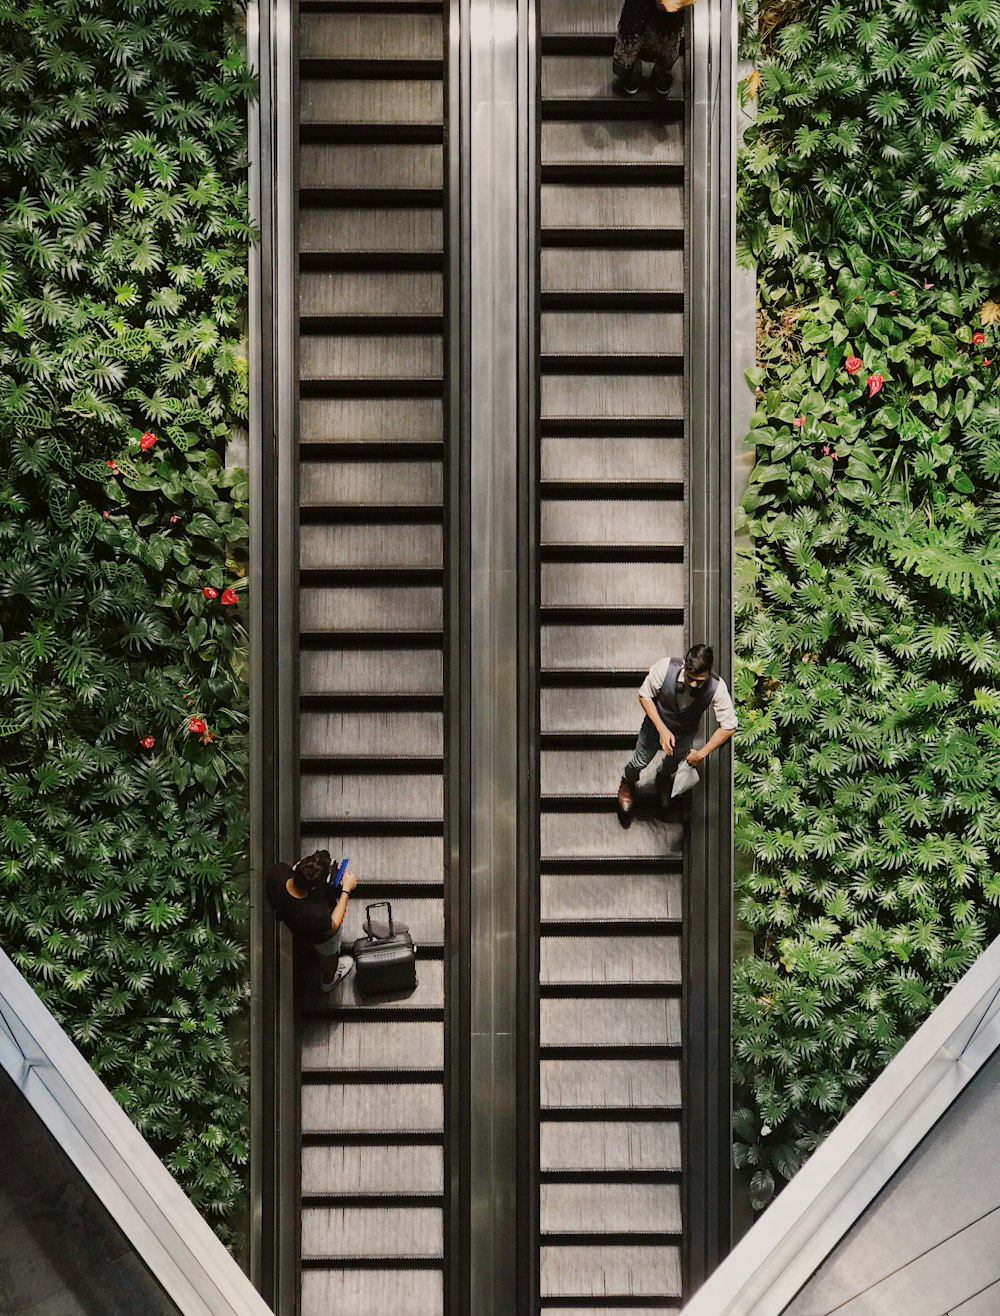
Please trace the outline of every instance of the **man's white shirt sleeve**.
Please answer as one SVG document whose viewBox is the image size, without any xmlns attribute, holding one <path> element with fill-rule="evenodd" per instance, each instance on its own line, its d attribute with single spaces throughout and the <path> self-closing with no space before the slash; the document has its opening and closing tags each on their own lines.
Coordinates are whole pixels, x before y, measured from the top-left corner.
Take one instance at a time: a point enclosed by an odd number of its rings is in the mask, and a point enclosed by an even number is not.
<svg viewBox="0 0 1000 1316">
<path fill-rule="evenodd" d="M 670 663 L 670 657 L 668 656 L 654 664 L 650 669 L 639 691 L 640 697 L 651 700 L 655 700 L 666 678 Z"/>
<path fill-rule="evenodd" d="M 713 711 L 720 728 L 735 731 L 738 727 L 738 721 L 730 693 L 724 680 L 720 677 L 713 698 Z"/>
</svg>

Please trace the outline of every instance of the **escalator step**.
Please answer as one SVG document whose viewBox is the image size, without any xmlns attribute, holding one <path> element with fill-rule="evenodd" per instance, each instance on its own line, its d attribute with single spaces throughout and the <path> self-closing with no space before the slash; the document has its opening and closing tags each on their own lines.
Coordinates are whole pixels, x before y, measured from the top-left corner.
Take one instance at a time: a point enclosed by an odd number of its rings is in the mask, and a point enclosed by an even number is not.
<svg viewBox="0 0 1000 1316">
<path fill-rule="evenodd" d="M 601 931 L 589 936 L 541 936 L 540 978 L 541 984 L 585 983 L 597 986 L 603 983 L 664 983 L 679 984 L 681 979 L 681 951 L 679 935 L 609 937 Z M 610 917 L 615 918 L 618 910 L 611 908 Z"/>
<path fill-rule="evenodd" d="M 434 1022 L 384 1021 L 343 1022 L 333 1029 L 325 1020 L 304 1019 L 301 1028 L 302 1037 L 301 1050 L 303 1068 L 345 1069 L 390 1068 L 404 1071 L 408 1068 L 441 1068 L 443 1061 L 443 1025 Z"/>
<path fill-rule="evenodd" d="M 593 921 L 601 927 L 605 927 L 609 902 L 615 920 L 678 920 L 682 912 L 680 874 L 658 873 L 619 873 L 613 878 L 613 887 L 608 886 L 608 878 L 586 874 L 542 873 L 541 878 L 541 895 L 540 914 L 542 921 Z"/>
<path fill-rule="evenodd" d="M 672 230 L 680 234 L 683 228 L 683 188 L 676 185 L 643 186 L 617 179 L 608 186 L 589 186 L 573 183 L 543 183 L 541 189 L 541 228 L 571 232 L 594 230 L 627 232 L 637 230 L 663 231 Z M 421 148 L 430 151 L 436 147 Z"/>
<path fill-rule="evenodd" d="M 684 441 L 676 438 L 598 438 L 549 437 L 542 440 L 541 477 L 543 481 L 585 480 L 612 484 L 625 480 L 653 478 L 669 481 L 682 481 L 684 477 Z"/>
<path fill-rule="evenodd" d="M 303 525 L 300 530 L 300 563 L 303 568 L 426 568 L 439 569 L 442 561 L 442 531 L 440 526 L 423 524 L 411 525 L 335 525 Z M 334 481 L 332 493 L 340 494 L 339 482 Z M 436 497 L 429 500 L 436 503 L 441 497 L 438 489 Z"/>
<path fill-rule="evenodd" d="M 385 443 L 441 444 L 443 423 L 442 404 L 439 399 L 370 397 L 345 399 L 301 399 L 300 404 L 300 440 L 302 444 Z"/>
<path fill-rule="evenodd" d="M 585 753 L 578 750 L 543 750 L 541 757 L 541 790 L 543 797 L 560 796 L 602 796 L 611 802 L 617 791 L 623 767 L 631 755 L 642 716 L 637 716 L 631 735 L 619 750 L 588 747 Z M 651 781 L 655 770 L 655 763 L 646 769 L 642 779 L 647 784 Z"/>
<path fill-rule="evenodd" d="M 354 253 L 441 253 L 443 246 L 443 223 L 440 209 L 422 208 L 359 208 L 341 209 L 303 209 L 300 216 L 299 251 L 307 255 L 343 252 Z"/>
<path fill-rule="evenodd" d="M 351 711 L 347 712 L 304 713 L 301 718 L 301 751 L 303 755 L 384 757 L 394 760 L 401 760 L 408 756 L 425 756 L 440 757 L 443 751 L 443 719 L 439 712 L 405 712 Z"/>
<path fill-rule="evenodd" d="M 680 1109 L 680 1062 L 668 1059 L 575 1059 L 542 1059 L 540 1064 L 541 1106 L 549 1110 L 607 1110 Z"/>
<path fill-rule="evenodd" d="M 678 1171 L 681 1163 L 680 1122 L 626 1121 L 618 1122 L 543 1122 L 540 1131 L 540 1164 L 542 1171 L 614 1171 L 626 1173 L 638 1171 Z"/>
<path fill-rule="evenodd" d="M 309 848 L 327 848 L 333 854 L 349 856 L 352 868 L 363 881 L 374 883 L 414 883 L 439 882 L 443 880 L 444 854 L 441 836 L 374 835 L 360 836 L 355 833 L 344 833 L 334 821 L 322 834 L 314 833 L 309 838 Z"/>
<path fill-rule="evenodd" d="M 673 856 L 681 853 L 682 829 L 678 823 L 656 818 L 637 818 L 627 832 L 622 829 L 612 807 L 602 813 L 543 813 L 541 819 L 541 852 L 543 860 L 560 859 L 574 859 L 593 856 L 627 858 Z M 615 781 L 611 790 L 618 789 Z"/>
<path fill-rule="evenodd" d="M 584 608 L 673 607 L 684 608 L 686 584 L 684 566 L 678 563 L 543 563 L 541 570 L 541 594 L 543 607 L 573 607 Z"/>
<path fill-rule="evenodd" d="M 331 1081 L 321 1083 L 304 1082 L 302 1086 L 301 1115 L 303 1132 L 307 1134 L 344 1134 L 356 1131 L 441 1134 L 443 1127 L 443 1087 L 434 1083 L 359 1083 Z"/>
<path fill-rule="evenodd" d="M 381 1194 L 441 1193 L 444 1186 L 444 1157 L 442 1148 L 433 1146 L 330 1146 L 308 1145 L 302 1148 L 301 1187 L 303 1194 L 345 1192 Z"/>
<path fill-rule="evenodd" d="M 543 503 L 541 532 L 543 544 L 583 544 L 606 545 L 652 542 L 663 544 L 683 545 L 685 534 L 685 507 L 680 501 L 653 499 L 639 500 L 607 499 L 547 500 Z"/>
<path fill-rule="evenodd" d="M 684 289 L 683 251 L 654 248 L 624 249 L 550 246 L 541 250 L 541 286 L 543 294 L 560 292 L 578 294 L 588 293 L 625 294 L 630 292 L 682 294 Z"/>
<path fill-rule="evenodd" d="M 684 146 L 682 125 L 675 121 L 645 122 L 637 133 L 637 125 L 629 120 L 588 120 L 543 122 L 541 132 L 542 166 L 561 165 L 599 166 L 603 170 L 615 165 L 621 168 L 623 184 L 627 185 L 628 165 L 684 167 Z"/>
<path fill-rule="evenodd" d="M 339 630 L 396 631 L 418 630 L 422 627 L 438 630 L 442 625 L 442 596 L 440 588 L 398 588 L 386 587 L 340 588 L 300 589 L 300 622 L 303 630 L 335 632 Z"/>
<path fill-rule="evenodd" d="M 635 1245 L 543 1246 L 541 1250 L 541 1284 L 543 1297 L 569 1296 L 580 1297 L 594 1296 L 604 1298 L 657 1296 L 680 1297 L 680 1251 L 675 1245 Z"/>
<path fill-rule="evenodd" d="M 440 505 L 442 497 L 442 469 L 440 461 L 315 461 L 305 460 L 300 463 L 300 499 L 304 507 L 331 507 L 348 505 L 425 506 Z"/>
<path fill-rule="evenodd" d="M 627 99 L 615 92 L 611 60 L 605 55 L 542 55 L 541 89 L 544 115 L 547 102 L 577 102 L 581 111 L 588 105 L 597 102 L 605 105 L 631 109 L 636 103 L 634 99 Z M 672 104 L 682 104 L 684 79 L 683 65 L 679 63 L 674 68 L 674 79 L 668 100 Z M 648 113 L 650 107 L 644 102 L 641 107 Z M 658 102 L 653 108 L 654 112 L 661 107 Z"/>
<path fill-rule="evenodd" d="M 332 1313 L 347 1313 L 351 1316 L 439 1316 L 443 1311 L 443 1276 L 439 1270 L 409 1270 L 402 1268 L 378 1270 L 344 1268 L 335 1270 L 310 1268 L 302 1273 L 301 1316 L 328 1316 Z"/>
<path fill-rule="evenodd" d="M 305 78 L 301 83 L 301 121 L 303 125 L 348 123 L 353 124 L 442 124 L 442 84 L 440 80 L 397 79 L 357 80 L 348 78 L 328 79 Z"/>
<path fill-rule="evenodd" d="M 679 1190 L 675 1184 L 542 1183 L 541 1188 L 540 1225 L 543 1233 L 678 1233 L 681 1225 Z"/>
<path fill-rule="evenodd" d="M 302 60 L 324 59 L 414 61 L 438 59 L 442 57 L 442 26 L 440 16 L 435 14 L 379 14 L 375 16 L 363 13 L 321 14 L 303 13 L 300 21 L 299 36 L 299 55 Z"/>
<path fill-rule="evenodd" d="M 651 312 L 544 312 L 541 319 L 541 351 L 543 356 L 554 355 L 596 356 L 600 355 L 647 356 L 660 354 L 678 357 L 682 352 L 684 331 L 683 316 L 678 314 Z"/>
<path fill-rule="evenodd" d="M 337 650 L 303 650 L 300 659 L 300 688 L 303 693 L 344 692 L 368 693 L 381 690 L 392 690 L 398 693 L 439 693 L 442 685 L 442 655 L 440 650 L 409 650 L 402 661 L 398 653 L 382 650 Z"/>
<path fill-rule="evenodd" d="M 666 653 L 683 652 L 684 639 L 683 628 L 678 625 L 604 625 L 595 623 L 575 625 L 545 625 L 541 638 L 541 658 L 543 669 L 553 670 L 566 669 L 639 669 Z"/>
<path fill-rule="evenodd" d="M 430 818 L 441 820 L 443 816 L 443 782 L 439 775 L 427 774 L 411 775 L 399 774 L 383 775 L 363 773 L 354 774 L 337 772 L 329 774 L 307 774 L 301 779 L 301 812 L 304 817 L 341 817 Z"/>
<path fill-rule="evenodd" d="M 443 148 L 436 144 L 364 144 L 303 144 L 300 151 L 300 187 L 308 192 L 346 190 L 358 192 L 400 192 L 440 190 L 443 185 Z"/>
<path fill-rule="evenodd" d="M 621 10 L 620 0 L 546 0 L 541 6 L 541 31 L 543 38 L 559 35 L 580 35 L 584 36 L 603 35 L 613 36 L 616 31 L 618 18 Z"/>
<path fill-rule="evenodd" d="M 407 1207 L 337 1208 L 305 1206 L 302 1213 L 301 1253 L 304 1260 L 332 1255 L 355 1258 L 370 1257 L 414 1258 L 441 1257 L 443 1250 L 443 1222 L 441 1209 Z"/>
<path fill-rule="evenodd" d="M 634 375 L 622 376 L 591 373 L 586 375 L 568 374 L 543 377 L 541 389 L 542 420 L 593 421 L 627 422 L 638 419 L 682 419 L 684 403 L 683 379 L 678 375 Z"/>
<path fill-rule="evenodd" d="M 328 381 L 344 379 L 379 381 L 389 379 L 413 379 L 440 378 L 442 373 L 442 345 L 440 336 L 432 334 L 416 336 L 408 335 L 311 335 L 300 338 L 299 376 L 302 381 Z"/>
<path fill-rule="evenodd" d="M 299 286 L 299 312 L 303 317 L 369 317 L 373 319 L 403 316 L 439 317 L 442 313 L 442 275 L 431 272 L 348 272 L 344 273 L 306 273 L 301 276 Z"/>
<path fill-rule="evenodd" d="M 543 999 L 540 1003 L 540 1045 L 544 1047 L 661 1046 L 678 1046 L 681 1038 L 681 1005 L 676 996 L 659 999 L 643 997 L 628 999 L 595 996 L 581 999 Z"/>
</svg>

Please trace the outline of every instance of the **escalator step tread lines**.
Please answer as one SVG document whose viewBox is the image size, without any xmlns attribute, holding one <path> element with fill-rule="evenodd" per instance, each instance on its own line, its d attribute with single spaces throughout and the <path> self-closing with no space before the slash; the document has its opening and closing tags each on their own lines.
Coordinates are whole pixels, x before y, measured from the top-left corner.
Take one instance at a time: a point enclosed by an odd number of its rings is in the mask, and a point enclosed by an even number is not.
<svg viewBox="0 0 1000 1316">
<path fill-rule="evenodd" d="M 442 6 L 426 0 L 300 0 L 298 48 L 300 83 L 299 313 L 301 846 L 348 856 L 364 885 L 347 916 L 345 944 L 360 934 L 364 900 L 389 897 L 419 946 L 419 987 L 405 999 L 364 1000 L 350 977 L 329 996 L 318 992 L 318 968 L 309 964 L 300 988 L 301 1154 L 300 1316 L 342 1311 L 358 1316 L 435 1316 L 443 1311 L 444 1198 L 443 540 L 443 132 L 445 31 Z"/>
<path fill-rule="evenodd" d="M 540 1100 L 540 1267 L 542 1316 L 677 1312 L 681 1296 L 681 1068 L 683 827 L 680 819 L 640 804 L 631 828 L 620 828 L 612 798 L 638 728 L 637 677 L 662 653 L 682 651 L 685 621 L 683 131 L 679 70 L 670 97 L 616 95 L 609 66 L 620 0 L 539 0 L 542 38 L 541 221 L 541 940 L 539 950 Z"/>
</svg>

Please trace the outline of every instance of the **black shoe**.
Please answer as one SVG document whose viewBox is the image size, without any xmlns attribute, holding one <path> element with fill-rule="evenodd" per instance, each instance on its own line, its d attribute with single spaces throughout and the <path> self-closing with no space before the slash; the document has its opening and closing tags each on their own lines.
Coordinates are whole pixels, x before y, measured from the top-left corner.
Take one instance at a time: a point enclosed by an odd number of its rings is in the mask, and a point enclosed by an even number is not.
<svg viewBox="0 0 1000 1316">
<path fill-rule="evenodd" d="M 635 95 L 639 90 L 641 78 L 641 66 L 638 62 L 618 78 L 618 86 L 621 92 L 627 95 Z"/>
<path fill-rule="evenodd" d="M 673 83 L 672 75 L 669 71 L 658 68 L 655 71 L 653 82 L 653 89 L 658 96 L 665 98 L 669 96 Z"/>
</svg>

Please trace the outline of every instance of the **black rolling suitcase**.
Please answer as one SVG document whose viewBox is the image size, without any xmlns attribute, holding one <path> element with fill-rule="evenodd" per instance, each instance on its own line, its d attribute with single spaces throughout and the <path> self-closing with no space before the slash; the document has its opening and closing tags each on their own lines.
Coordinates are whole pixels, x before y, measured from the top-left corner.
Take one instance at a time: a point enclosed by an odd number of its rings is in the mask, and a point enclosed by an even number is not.
<svg viewBox="0 0 1000 1316">
<path fill-rule="evenodd" d="M 411 990 L 417 986 L 416 949 L 408 930 L 394 927 L 390 902 L 385 901 L 367 906 L 365 928 L 367 935 L 354 941 L 352 952 L 355 963 L 356 990 L 363 995 L 401 992 Z M 388 912 L 388 925 L 373 922 L 370 911 L 385 906 Z"/>
</svg>

